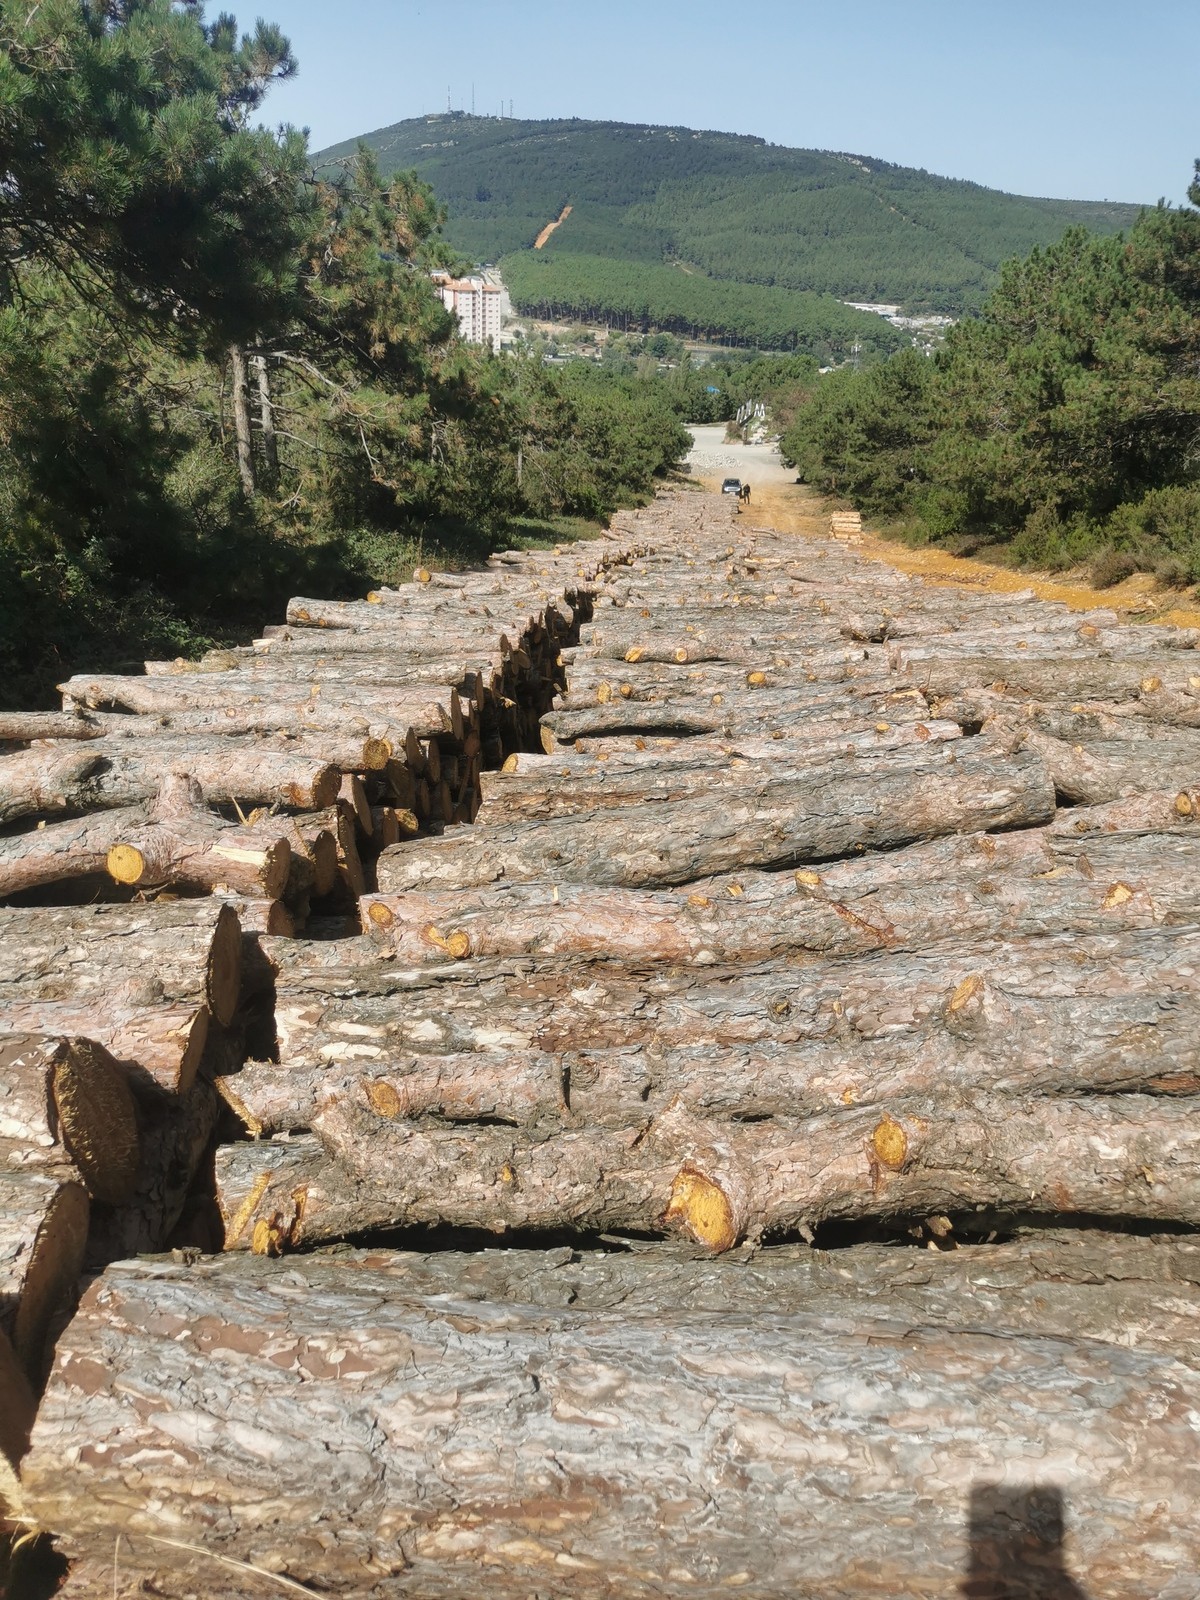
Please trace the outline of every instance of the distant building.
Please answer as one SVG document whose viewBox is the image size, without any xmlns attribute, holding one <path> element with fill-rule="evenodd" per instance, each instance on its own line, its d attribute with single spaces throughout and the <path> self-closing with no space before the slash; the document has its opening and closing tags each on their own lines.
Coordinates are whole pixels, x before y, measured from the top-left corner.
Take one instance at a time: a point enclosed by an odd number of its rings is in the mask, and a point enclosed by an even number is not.
<svg viewBox="0 0 1200 1600">
<path fill-rule="evenodd" d="M 439 271 L 431 275 L 444 304 L 457 317 L 462 335 L 467 341 L 488 346 L 495 352 L 500 349 L 502 288 L 479 277 L 455 279 L 445 272 Z"/>
</svg>

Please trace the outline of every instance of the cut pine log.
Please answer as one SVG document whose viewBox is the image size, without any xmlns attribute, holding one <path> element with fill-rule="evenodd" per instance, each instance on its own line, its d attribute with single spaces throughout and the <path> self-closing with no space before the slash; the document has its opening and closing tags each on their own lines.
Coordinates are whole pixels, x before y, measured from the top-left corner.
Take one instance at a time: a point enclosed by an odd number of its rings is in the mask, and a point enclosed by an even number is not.
<svg viewBox="0 0 1200 1600">
<path fill-rule="evenodd" d="M 128 807 L 149 800 L 158 792 L 164 773 L 186 770 L 213 801 L 284 805 L 309 810 L 331 804 L 341 784 L 341 770 L 320 759 L 231 740 L 205 741 L 188 737 L 155 737 L 136 740 L 96 740 L 68 747 L 36 745 L 18 753 L 0 757 L 0 823 L 27 816 Z"/>
<path fill-rule="evenodd" d="M 122 836 L 146 827 L 147 808 L 135 808 L 128 811 L 105 812 L 0 837 L 0 900 L 51 885 L 107 875 L 108 852 Z"/>
<path fill-rule="evenodd" d="M 139 1167 L 139 1138 L 137 1113 L 126 1075 L 114 1058 L 93 1040 L 36 1037 L 11 1037 L 0 1041 L 0 1140 L 29 1148 L 30 1160 L 73 1163 L 92 1198 L 115 1205 L 130 1198 Z"/>
<path fill-rule="evenodd" d="M 1102 740 L 1085 744 L 1067 742 L 1030 729 L 1021 736 L 1021 747 L 1035 752 L 1045 761 L 1059 798 L 1066 803 L 1093 805 L 1144 792 L 1172 788 L 1178 792 L 1200 789 L 1200 734 L 1132 741 Z"/>
<path fill-rule="evenodd" d="M 573 960 L 466 960 L 447 967 L 409 967 L 374 949 L 365 937 L 328 944 L 264 939 L 260 946 L 274 978 L 278 1056 L 293 1065 L 381 1065 L 409 1054 L 634 1049 L 734 1048 L 773 1042 L 783 1046 L 803 1040 L 843 1040 L 850 1051 L 867 1040 L 895 1038 L 945 1014 L 956 991 L 969 994 L 984 984 L 1032 1003 L 1062 996 L 1114 998 L 1139 992 L 1156 996 L 1163 1003 L 1197 992 L 1200 935 L 1194 926 L 1086 935 L 1065 934 L 968 946 L 943 945 L 911 952 L 883 950 L 845 961 L 784 961 L 759 967 L 669 966 L 655 971 L 598 962 L 582 976 Z"/>
<path fill-rule="evenodd" d="M 1131 992 L 1031 997 L 1006 989 L 977 973 L 959 982 L 942 1009 L 904 1035 L 857 1041 L 847 1032 L 833 1039 L 764 1040 L 752 1045 L 697 1043 L 665 1045 L 656 1038 L 627 1048 L 590 1048 L 585 1038 L 557 1051 L 506 1050 L 502 1041 L 464 1054 L 414 1053 L 377 1045 L 358 1058 L 338 1049 L 358 1008 L 331 1007 L 325 1015 L 323 1042 L 286 1035 L 278 1062 L 249 1062 L 217 1086 L 253 1138 L 322 1127 L 324 1112 L 346 1102 L 389 1123 L 504 1124 L 530 1136 L 582 1127 L 640 1128 L 676 1100 L 703 1117 L 745 1122 L 815 1115 L 851 1105 L 881 1104 L 925 1094 L 952 1098 L 975 1089 L 1010 1095 L 1144 1092 L 1189 1095 L 1200 1093 L 1200 993 Z"/>
<path fill-rule="evenodd" d="M 981 845 L 993 836 L 969 836 L 970 848 L 917 846 L 886 856 L 872 854 L 821 870 L 723 875 L 678 889 L 646 890 L 593 887 L 587 884 L 503 881 L 470 889 L 364 895 L 359 907 L 363 930 L 402 962 L 439 965 L 474 958 L 529 956 L 648 963 L 766 961 L 804 951 L 836 957 L 954 942 L 966 946 L 1001 937 L 1035 937 L 1054 932 L 1093 933 L 1200 921 L 1200 839 L 1193 827 L 1151 834 L 1103 835 L 1091 846 L 1052 834 L 1020 840 L 1027 848 L 1019 855 L 1010 835 L 989 853 Z"/>
<path fill-rule="evenodd" d="M 101 708 L 111 706 L 146 715 L 170 715 L 177 712 L 208 710 L 231 721 L 244 708 L 261 727 L 297 733 L 305 727 L 310 694 L 306 685 L 298 684 L 290 695 L 281 690 L 272 695 L 250 681 L 240 680 L 232 673 L 216 677 L 204 675 L 166 678 L 102 676 L 73 678 L 60 686 L 66 706 Z M 344 714 L 344 727 L 356 715 L 413 728 L 425 736 L 449 731 L 461 740 L 464 728 L 463 709 L 457 691 L 451 688 L 439 696 L 430 688 L 374 687 L 368 682 L 324 698 L 336 703 Z"/>
<path fill-rule="evenodd" d="M 7 1335 L 22 1369 L 35 1389 L 42 1387 L 48 1335 L 56 1317 L 73 1302 L 86 1245 L 90 1207 L 87 1192 L 72 1164 L 66 1161 L 56 1164 L 37 1158 L 29 1164 L 27 1144 L 0 1141 L 0 1333 Z"/>
<path fill-rule="evenodd" d="M 123 831 L 106 853 L 107 870 L 117 883 L 146 888 L 172 887 L 209 892 L 219 887 L 265 899 L 280 898 L 288 880 L 292 852 L 283 826 L 264 841 L 247 841 L 244 831 L 215 817 L 204 805 L 201 787 L 189 777 L 174 774 L 165 779 L 147 820 Z"/>
<path fill-rule="evenodd" d="M 35 741 L 66 739 L 75 740 L 99 737 L 105 730 L 98 720 L 81 713 L 0 711 L 0 744 L 27 744 Z"/>
<path fill-rule="evenodd" d="M 952 1276 L 935 1299 L 958 1316 L 891 1318 L 882 1286 L 871 1318 L 826 1270 L 816 1308 L 739 1314 L 666 1302 L 639 1313 L 400 1294 L 390 1255 L 369 1263 L 306 1261 L 284 1275 L 269 1262 L 121 1263 L 90 1288 L 65 1336 L 24 1467 L 24 1494 L 38 1523 L 61 1530 L 60 1547 L 111 1580 L 114 1537 L 120 1536 L 121 1569 L 165 1592 L 244 1597 L 251 1567 L 331 1594 L 384 1594 L 400 1585 L 433 1600 L 488 1594 L 518 1600 L 548 1591 L 644 1600 L 685 1589 L 708 1600 L 734 1592 L 857 1600 L 884 1593 L 953 1600 L 974 1563 L 1038 1582 L 1062 1561 L 1061 1522 L 1069 1517 L 1069 1563 L 1095 1600 L 1174 1592 L 1200 1556 L 1191 1508 L 1200 1489 L 1188 1420 L 1197 1369 L 1179 1355 L 1079 1338 L 1067 1321 L 1078 1290 L 1048 1270 L 1006 1296 L 996 1328 Z M 1053 1488 L 1029 1488 L 1029 1461 L 1046 1462 L 1047 1439 L 1055 1441 Z M 313 1481 L 313 1438 L 339 1469 Z M 903 1428 L 898 1397 L 920 1396 L 915 1421 Z M 737 1302 L 738 1268 L 724 1276 L 726 1304 Z M 921 1263 L 934 1285 L 942 1263 Z"/>
<path fill-rule="evenodd" d="M 385 893 L 478 885 L 505 877 L 640 887 L 680 883 L 741 868 L 786 866 L 845 855 L 857 848 L 887 848 L 919 838 L 1045 823 L 1054 813 L 1053 789 L 1041 760 L 1021 751 L 1009 759 L 967 755 L 941 771 L 806 779 L 794 782 L 748 784 L 739 795 L 695 795 L 668 805 L 616 808 L 599 816 L 555 818 L 537 825 L 450 831 L 443 838 L 398 846 L 381 854 L 377 866 L 378 888 Z"/>
<path fill-rule="evenodd" d="M 1200 713 L 1200 662 L 1186 652 L 1173 652 L 1162 657 L 1134 657 L 1126 661 L 1095 659 L 1092 655 L 1036 657 L 1029 659 L 979 654 L 921 658 L 907 664 L 901 655 L 896 668 L 904 672 L 929 696 L 954 697 L 968 685 L 992 686 L 1016 700 L 1085 702 L 1090 701 L 1145 701 L 1148 711 L 1160 705 L 1167 710 L 1173 697 Z"/>
<path fill-rule="evenodd" d="M 0 909 L 0 944 L 13 953 L 0 980 L 0 1006 L 19 1001 L 43 1000 L 79 1004 L 90 998 L 103 1005 L 137 995 L 152 995 L 154 1001 L 207 1007 L 219 1024 L 230 1025 L 237 1011 L 241 984 L 242 939 L 238 916 L 231 906 L 215 900 L 169 900 L 144 904 L 104 904 L 69 908 L 49 907 Z"/>
<path fill-rule="evenodd" d="M 196 1078 L 209 1036 L 210 1012 L 205 1004 L 172 1003 L 161 1000 L 150 972 L 140 992 L 128 987 L 120 997 L 107 996 L 102 988 L 78 998 L 10 1000 L 0 1010 L 0 1041 L 40 1032 L 63 1037 L 87 1037 L 102 1045 L 124 1068 L 135 1091 L 176 1095 L 185 1092 Z"/>
<path fill-rule="evenodd" d="M 463 1129 L 404 1123 L 380 1115 L 364 1097 L 327 1102 L 314 1119 L 315 1143 L 230 1145 L 217 1150 L 217 1192 L 233 1248 L 270 1237 L 278 1250 L 388 1227 L 450 1226 L 485 1232 L 680 1233 L 717 1252 L 747 1237 L 788 1237 L 830 1221 L 872 1221 L 971 1212 L 980 1206 L 1013 1213 L 1135 1218 L 1190 1226 L 1200 1222 L 1200 1138 L 1191 1101 L 1136 1095 L 1033 1099 L 975 1093 L 954 1099 L 917 1098 L 788 1121 L 745 1123 L 694 1116 L 679 1099 L 641 1127 L 573 1129 L 547 1138 L 525 1139 L 518 1130 L 488 1126 Z"/>
</svg>

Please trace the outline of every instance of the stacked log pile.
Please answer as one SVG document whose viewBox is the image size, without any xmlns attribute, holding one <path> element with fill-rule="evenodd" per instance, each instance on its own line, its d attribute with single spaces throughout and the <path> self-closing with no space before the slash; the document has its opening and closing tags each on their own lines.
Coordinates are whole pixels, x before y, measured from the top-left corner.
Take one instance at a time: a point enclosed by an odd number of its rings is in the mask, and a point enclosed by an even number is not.
<svg viewBox="0 0 1200 1600">
<path fill-rule="evenodd" d="M 969 597 L 870 565 L 843 539 L 798 542 L 752 526 L 719 497 L 679 494 L 618 518 L 609 540 L 550 557 L 500 557 L 472 578 L 431 576 L 356 605 L 303 599 L 253 647 L 127 679 L 70 679 L 63 718 L 0 727 L 30 745 L 1 794 L 33 852 L 103 861 L 111 879 L 212 898 L 0 910 L 0 935 L 23 955 L 1 987 L 0 1082 L 19 1080 L 23 1218 L 53 1190 L 68 1265 L 149 1251 L 183 1215 L 181 1258 L 108 1265 L 67 1324 L 12 1497 L 77 1560 L 72 1592 L 266 1593 L 272 1574 L 321 1593 L 446 1595 L 879 1594 L 1050 1593 L 1065 1555 L 1091 1596 L 1185 1595 L 1199 1554 L 1191 1448 L 1200 1182 L 1200 663 L 1196 635 L 1043 604 L 1029 594 Z M 83 1112 L 107 1094 L 129 1133 L 100 1159 Z M 343 937 L 303 938 L 305 903 L 355 910 Z M 173 741 L 215 764 L 142 791 L 138 773 L 174 764 Z M 168 1137 L 148 1112 L 199 1090 L 208 1109 Z M 397 1230 L 413 1248 L 345 1244 Z M 57 1284 L 26 1315 L 52 1325 Z"/>
</svg>

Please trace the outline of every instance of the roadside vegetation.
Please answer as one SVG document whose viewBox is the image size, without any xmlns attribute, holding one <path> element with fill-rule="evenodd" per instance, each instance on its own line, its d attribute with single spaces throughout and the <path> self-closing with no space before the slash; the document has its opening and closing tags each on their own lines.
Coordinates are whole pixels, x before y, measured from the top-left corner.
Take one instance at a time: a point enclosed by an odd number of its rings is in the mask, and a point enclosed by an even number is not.
<svg viewBox="0 0 1200 1600">
<path fill-rule="evenodd" d="M 853 503 L 913 541 L 936 541 L 964 554 L 1000 554 L 1015 563 L 1056 571 L 1091 564 L 1093 581 L 1109 585 L 1136 571 L 1152 571 L 1160 582 L 1181 587 L 1200 583 L 1200 209 L 1200 174 L 1189 192 L 1191 206 L 1147 210 L 1125 236 L 1100 237 L 1075 228 L 1061 242 L 1007 264 L 979 316 L 956 325 L 932 360 L 908 350 L 862 370 L 846 368 L 820 378 L 782 436 L 785 456 L 813 487 Z"/>
<path fill-rule="evenodd" d="M 550 370 L 536 360 L 498 359 L 464 343 L 430 284 L 428 267 L 462 264 L 443 239 L 444 210 L 428 185 L 409 174 L 384 175 L 366 150 L 318 176 L 299 132 L 259 128 L 257 112 L 272 84 L 296 69 L 286 37 L 265 22 L 243 36 L 227 15 L 207 23 L 201 4 L 165 0 L 0 0 L 0 161 L 8 178 L 0 197 L 0 660 L 8 701 L 46 702 L 67 670 L 194 652 L 276 617 L 289 592 L 357 595 L 378 581 L 398 581 L 421 558 L 447 565 L 479 560 L 499 544 L 562 537 L 648 491 L 689 445 L 668 399 L 633 376 Z"/>
</svg>

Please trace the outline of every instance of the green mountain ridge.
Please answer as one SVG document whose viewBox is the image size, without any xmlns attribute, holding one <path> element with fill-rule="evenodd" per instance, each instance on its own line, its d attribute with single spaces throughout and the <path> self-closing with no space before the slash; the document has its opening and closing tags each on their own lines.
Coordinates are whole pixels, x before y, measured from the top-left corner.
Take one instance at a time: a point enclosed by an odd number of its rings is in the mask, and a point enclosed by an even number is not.
<svg viewBox="0 0 1200 1600">
<path fill-rule="evenodd" d="M 363 135 L 385 171 L 415 169 L 449 208 L 448 242 L 474 260 L 497 262 L 530 252 L 538 233 L 570 204 L 572 211 L 537 255 L 542 302 L 604 304 L 603 274 L 578 262 L 566 273 L 566 257 L 680 268 L 681 294 L 689 274 L 730 284 L 961 314 L 975 309 L 996 281 L 1001 262 L 1053 242 L 1074 224 L 1110 234 L 1133 224 L 1140 206 L 1016 196 L 862 156 L 773 145 L 757 137 L 682 128 L 579 120 L 521 121 L 454 112 L 412 119 Z M 329 165 L 353 151 L 355 140 L 322 151 L 317 160 Z M 558 277 L 570 282 L 570 294 L 559 293 Z M 524 262 L 514 278 L 532 278 Z"/>
</svg>

